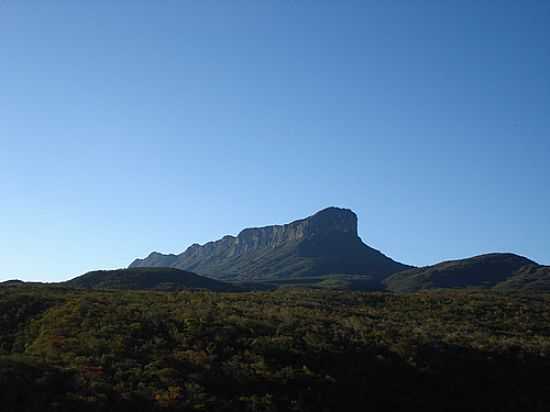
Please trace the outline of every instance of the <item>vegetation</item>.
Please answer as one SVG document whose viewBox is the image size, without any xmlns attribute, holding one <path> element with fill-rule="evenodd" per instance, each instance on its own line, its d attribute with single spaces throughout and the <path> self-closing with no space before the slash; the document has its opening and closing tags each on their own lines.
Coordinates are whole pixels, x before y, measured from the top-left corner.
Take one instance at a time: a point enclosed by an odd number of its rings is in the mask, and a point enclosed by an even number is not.
<svg viewBox="0 0 550 412">
<path fill-rule="evenodd" d="M 303 288 L 322 289 L 348 290 L 359 291 L 379 291 L 384 289 L 378 278 L 364 275 L 329 274 L 321 276 L 311 276 L 300 278 L 274 279 L 245 283 L 239 282 L 238 285 L 246 286 L 251 290 L 261 290 L 261 286 L 268 287 L 272 290 L 279 288 L 295 288 L 299 287 Z"/>
<path fill-rule="evenodd" d="M 132 268 L 130 269 L 108 270 L 90 272 L 64 283 L 66 286 L 79 288 L 98 289 L 107 289 L 146 290 L 151 289 L 162 290 L 199 289 L 205 289 L 213 291 L 225 291 L 236 290 L 236 288 L 227 283 L 212 279 L 189 272 L 173 268 Z"/>
<path fill-rule="evenodd" d="M 383 281 L 388 290 L 396 292 L 412 292 L 425 289 L 442 288 L 463 288 L 467 287 L 486 288 L 491 288 L 510 279 L 520 272 L 523 268 L 531 266 L 538 266 L 532 261 L 524 257 L 508 253 L 493 253 L 460 260 L 447 261 L 431 266 L 406 270 L 393 275 Z"/>
<path fill-rule="evenodd" d="M 78 290 L 59 287 L 17 285 L 0 287 L 0 399 L 3 411 L 351 411 L 355 410 L 400 411 L 422 410 L 427 411 L 546 411 L 550 405 L 550 393 L 547 375 L 550 365 L 550 296 L 510 294 L 484 291 L 443 291 L 410 295 L 283 289 L 272 292 L 243 293 L 106 291 Z"/>
<path fill-rule="evenodd" d="M 511 277 L 505 281 L 498 284 L 495 288 L 502 290 L 519 290 L 542 291 L 550 291 L 550 267 L 548 266 L 529 265 L 522 268 Z"/>
</svg>

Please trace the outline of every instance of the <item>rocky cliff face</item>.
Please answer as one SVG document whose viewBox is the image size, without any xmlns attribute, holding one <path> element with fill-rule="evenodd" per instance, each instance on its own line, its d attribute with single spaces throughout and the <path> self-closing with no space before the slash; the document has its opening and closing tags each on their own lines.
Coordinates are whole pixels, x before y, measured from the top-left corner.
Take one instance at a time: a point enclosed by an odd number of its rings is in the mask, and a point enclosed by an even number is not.
<svg viewBox="0 0 550 412">
<path fill-rule="evenodd" d="M 361 272 L 392 273 L 406 267 L 395 262 L 363 244 L 357 234 L 357 215 L 350 210 L 330 207 L 311 216 L 288 224 L 245 229 L 236 236 L 226 236 L 219 240 L 200 245 L 195 244 L 179 255 L 163 255 L 155 252 L 145 259 L 138 259 L 132 263 L 131 267 L 163 266 L 174 267 L 221 278 L 244 278 L 248 279 L 319 274 L 328 270 L 348 270 L 353 261 L 353 273 Z M 361 255 L 365 261 L 371 259 L 371 265 L 357 265 L 357 259 L 361 260 Z M 323 265 L 320 261 L 330 261 L 330 265 Z M 348 244 L 349 248 L 343 251 L 342 246 Z M 336 262 L 340 257 L 341 265 Z"/>
<path fill-rule="evenodd" d="M 189 256 L 202 257 L 213 255 L 224 254 L 228 257 L 238 256 L 253 251 L 264 248 L 275 248 L 290 242 L 294 242 L 313 237 L 317 235 L 339 232 L 357 236 L 357 216 L 351 210 L 335 208 L 327 208 L 308 218 L 296 221 L 288 224 L 246 229 L 240 232 L 238 236 L 225 236 L 220 240 L 208 243 L 202 246 L 197 244 L 192 245 L 185 253 Z"/>
</svg>

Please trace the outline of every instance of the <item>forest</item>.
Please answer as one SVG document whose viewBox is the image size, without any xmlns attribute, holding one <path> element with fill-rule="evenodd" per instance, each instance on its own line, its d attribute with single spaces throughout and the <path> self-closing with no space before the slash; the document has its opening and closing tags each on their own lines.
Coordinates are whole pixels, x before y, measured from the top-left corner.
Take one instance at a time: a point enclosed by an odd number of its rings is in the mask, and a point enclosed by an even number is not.
<svg viewBox="0 0 550 412">
<path fill-rule="evenodd" d="M 72 289 L 67 287 L 16 284 L 0 286 L 0 400 L 3 411 L 414 411 L 548 411 L 550 407 L 550 296 L 543 294 L 472 290 L 436 290 L 405 294 L 288 288 L 268 292 L 144 291 L 109 291 Z"/>
</svg>

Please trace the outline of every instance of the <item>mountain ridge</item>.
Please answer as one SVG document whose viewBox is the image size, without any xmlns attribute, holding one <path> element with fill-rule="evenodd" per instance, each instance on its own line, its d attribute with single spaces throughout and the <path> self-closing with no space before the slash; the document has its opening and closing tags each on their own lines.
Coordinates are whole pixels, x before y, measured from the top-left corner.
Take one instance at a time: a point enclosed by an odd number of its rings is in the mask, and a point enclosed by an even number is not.
<svg viewBox="0 0 550 412">
<path fill-rule="evenodd" d="M 111 289 L 134 290 L 160 290 L 169 291 L 187 289 L 204 289 L 214 291 L 233 291 L 238 289 L 229 284 L 175 268 L 145 268 L 134 268 L 107 270 L 99 270 L 88 272 L 65 282 L 59 283 L 59 285 L 84 289 Z"/>
<path fill-rule="evenodd" d="M 433 265 L 401 271 L 386 278 L 383 282 L 386 288 L 394 292 L 414 292 L 420 290 L 439 288 L 459 288 L 472 287 L 491 288 L 509 280 L 525 267 L 540 267 L 537 263 L 525 257 L 510 253 L 491 253 L 462 259 L 444 261 Z"/>
<path fill-rule="evenodd" d="M 362 274 L 380 278 L 411 267 L 395 261 L 363 243 L 357 232 L 357 215 L 349 209 L 329 207 L 306 218 L 295 220 L 287 224 L 242 229 L 237 236 L 227 235 L 215 241 L 208 242 L 202 245 L 194 244 L 178 255 L 166 255 L 156 252 L 151 253 L 147 258 L 134 260 L 129 268 L 165 266 L 188 270 L 207 276 L 220 279 L 245 280 L 307 276 L 331 273 Z"/>
</svg>

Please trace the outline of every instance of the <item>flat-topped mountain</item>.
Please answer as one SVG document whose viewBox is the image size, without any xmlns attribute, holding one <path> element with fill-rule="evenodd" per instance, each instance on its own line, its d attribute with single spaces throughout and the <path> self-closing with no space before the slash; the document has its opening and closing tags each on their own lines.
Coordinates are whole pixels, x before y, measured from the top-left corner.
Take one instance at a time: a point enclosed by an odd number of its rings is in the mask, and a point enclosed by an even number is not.
<svg viewBox="0 0 550 412">
<path fill-rule="evenodd" d="M 156 290 L 206 289 L 213 291 L 228 291 L 237 289 L 227 283 L 208 278 L 192 273 L 173 268 L 133 268 L 129 269 L 105 270 L 92 271 L 61 284 L 65 286 L 86 289 L 93 289 Z"/>
<path fill-rule="evenodd" d="M 534 262 L 524 257 L 508 253 L 494 253 L 458 260 L 446 261 L 435 265 L 402 271 L 387 278 L 384 283 L 388 289 L 397 292 L 412 292 L 424 289 L 441 288 L 452 288 L 475 287 L 487 288 L 494 287 L 504 282 L 509 281 L 528 267 L 535 268 L 542 268 Z M 531 274 L 531 279 L 544 276 L 542 271 L 535 275 Z M 502 288 L 511 289 L 514 284 L 519 285 L 519 283 L 510 283 Z"/>
<path fill-rule="evenodd" d="M 297 220 L 288 224 L 245 229 L 236 236 L 225 236 L 221 239 L 201 245 L 195 244 L 179 255 L 166 255 L 154 252 L 144 259 L 136 259 L 129 267 L 173 267 L 221 279 L 246 280 L 274 279 L 303 277 L 330 274 L 344 274 L 367 275 L 375 279 L 381 279 L 389 275 L 411 267 L 395 261 L 363 243 L 357 233 L 357 215 L 349 209 L 330 207 L 304 219 Z"/>
</svg>

